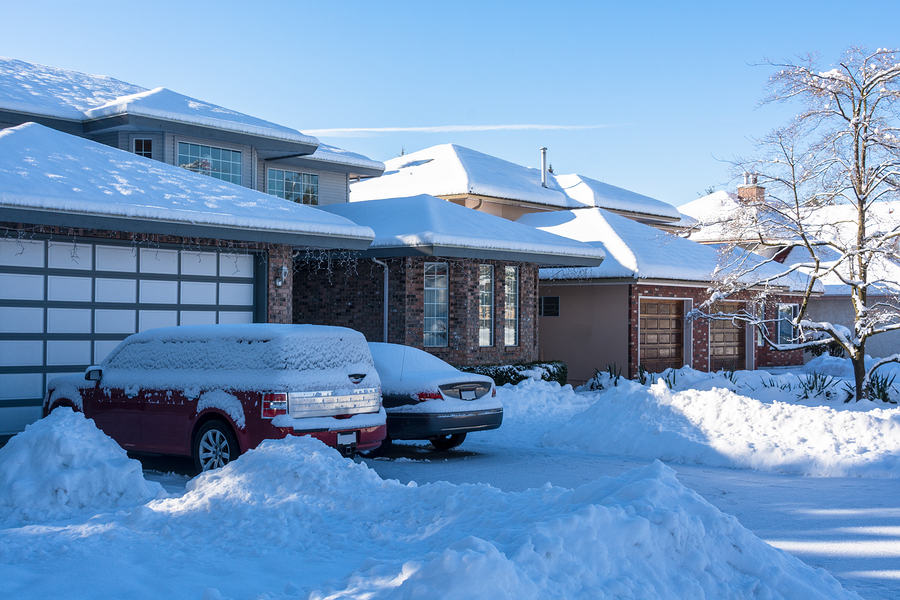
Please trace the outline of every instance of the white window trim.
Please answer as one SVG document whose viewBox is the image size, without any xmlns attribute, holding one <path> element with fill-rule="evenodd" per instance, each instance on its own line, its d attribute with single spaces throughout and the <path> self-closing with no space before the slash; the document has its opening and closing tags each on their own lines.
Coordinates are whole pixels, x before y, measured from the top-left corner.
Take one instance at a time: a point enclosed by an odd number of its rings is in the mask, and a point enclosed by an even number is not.
<svg viewBox="0 0 900 600">
<path fill-rule="evenodd" d="M 479 347 L 484 348 L 493 347 L 495 344 L 494 335 L 495 321 L 495 272 L 494 265 L 484 264 L 478 264 L 478 286 L 479 298 L 478 307 L 479 311 L 478 316 L 478 339 Z M 490 284 L 489 301 L 490 311 L 489 338 L 488 343 L 482 343 L 481 308 L 486 305 L 482 303 L 483 298 L 481 288 L 481 273 L 483 268 L 489 269 L 490 277 Z"/>
<path fill-rule="evenodd" d="M 431 261 L 424 263 L 423 268 L 423 347 L 430 348 L 444 348 L 449 347 L 449 300 L 450 282 L 449 263 L 445 262 Z M 425 343 L 425 334 L 427 333 L 425 330 L 424 292 L 427 288 L 424 281 L 424 275 L 425 271 L 429 265 L 440 265 L 445 268 L 447 279 L 447 289 L 446 312 L 445 316 L 447 339 L 446 343 L 439 345 L 431 345 Z M 435 290 L 440 288 L 431 288 Z"/>
<path fill-rule="evenodd" d="M 518 266 L 510 265 L 504 266 L 504 299 L 503 338 L 504 346 L 512 348 L 520 346 L 520 320 L 519 316 L 520 300 L 520 281 L 521 271 Z M 514 269 L 516 274 L 515 281 L 516 288 L 515 293 L 515 344 L 507 344 L 507 322 L 506 311 L 508 307 L 509 291 L 507 288 L 507 279 L 506 274 L 509 269 Z"/>
<path fill-rule="evenodd" d="M 294 168 L 283 167 L 275 165 L 268 165 L 267 163 L 265 171 L 265 179 L 263 183 L 265 193 L 268 193 L 268 176 L 270 170 L 277 170 L 302 175 L 313 175 L 317 177 L 316 192 L 316 204 L 307 206 L 318 206 L 322 205 L 319 201 L 320 197 L 320 183 L 321 177 L 319 173 L 298 170 Z M 349 182 L 347 185 L 347 198 L 349 198 Z"/>
</svg>

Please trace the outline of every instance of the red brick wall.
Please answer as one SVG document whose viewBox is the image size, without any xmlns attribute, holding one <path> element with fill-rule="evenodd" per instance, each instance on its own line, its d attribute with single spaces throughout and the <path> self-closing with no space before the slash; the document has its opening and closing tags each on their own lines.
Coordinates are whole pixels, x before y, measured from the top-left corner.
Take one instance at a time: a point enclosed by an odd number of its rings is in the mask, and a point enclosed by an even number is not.
<svg viewBox="0 0 900 600">
<path fill-rule="evenodd" d="M 449 342 L 446 348 L 426 348 L 429 352 L 455 365 L 468 365 L 535 361 L 538 355 L 537 314 L 537 267 L 530 264 L 486 260 L 413 257 L 385 259 L 389 266 L 389 341 L 423 348 L 424 326 L 424 262 L 447 262 L 449 277 Z M 329 263 L 319 257 L 310 260 L 300 257 L 295 263 L 294 288 L 294 322 L 340 325 L 360 330 L 371 341 L 382 341 L 383 295 L 383 268 L 369 259 Z M 482 348 L 478 344 L 478 264 L 493 264 L 495 273 L 494 300 L 494 346 Z M 504 294 L 503 272 L 506 265 L 519 266 L 519 345 L 512 347 L 504 346 L 502 313 Z"/>
<path fill-rule="evenodd" d="M 290 323 L 292 312 L 291 276 L 292 250 L 290 246 L 258 242 L 249 242 L 201 238 L 190 238 L 161 234 L 139 234 L 131 232 L 50 226 L 40 226 L 28 224 L 0 222 L 0 235 L 22 232 L 24 235 L 57 236 L 65 239 L 80 238 L 89 238 L 125 241 L 131 242 L 139 246 L 152 246 L 158 244 L 167 244 L 180 245 L 186 248 L 213 248 L 223 251 L 235 250 L 264 251 L 268 254 L 269 272 L 267 276 L 268 296 L 267 310 L 268 322 L 277 323 Z M 288 278 L 283 286 L 277 286 L 274 281 L 281 276 L 281 264 L 288 265 Z"/>
<path fill-rule="evenodd" d="M 699 308 L 700 304 L 710 297 L 707 288 L 648 284 L 636 284 L 630 286 L 629 303 L 629 372 L 633 377 L 638 369 L 638 301 L 639 297 L 686 298 L 691 299 L 694 308 Z M 685 335 L 690 330 L 692 337 L 692 368 L 705 371 L 709 368 L 709 332 L 708 319 L 694 319 L 685 324 Z M 757 346 L 754 333 L 747 333 L 753 336 L 754 363 L 757 368 L 776 366 L 803 365 L 803 354 L 802 350 L 779 351 L 769 346 Z M 775 319 L 777 315 L 777 304 L 782 303 L 798 303 L 798 297 L 787 295 L 768 296 L 765 311 L 765 319 Z M 729 297 L 727 301 L 752 301 L 752 293 L 745 292 Z"/>
</svg>

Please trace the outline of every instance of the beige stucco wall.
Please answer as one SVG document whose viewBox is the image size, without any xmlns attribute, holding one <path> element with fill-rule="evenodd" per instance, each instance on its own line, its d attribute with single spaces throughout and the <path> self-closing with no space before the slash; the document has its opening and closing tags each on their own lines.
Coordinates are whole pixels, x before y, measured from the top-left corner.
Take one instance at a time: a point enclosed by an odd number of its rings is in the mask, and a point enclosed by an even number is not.
<svg viewBox="0 0 900 600">
<path fill-rule="evenodd" d="M 539 317 L 540 353 L 541 360 L 563 360 L 568 364 L 569 383 L 580 384 L 589 379 L 596 370 L 605 370 L 608 364 L 616 364 L 627 377 L 628 366 L 628 284 L 590 285 L 582 283 L 578 285 L 546 284 L 542 282 L 539 288 L 539 296 L 560 296 L 560 317 Z"/>
<path fill-rule="evenodd" d="M 808 311 L 808 319 L 816 321 L 827 321 L 844 325 L 852 329 L 853 323 L 853 315 L 849 297 L 835 297 L 823 296 L 811 298 Z M 868 339 L 866 346 L 866 353 L 875 357 L 881 357 L 900 352 L 900 330 L 887 333 L 880 334 Z"/>
</svg>

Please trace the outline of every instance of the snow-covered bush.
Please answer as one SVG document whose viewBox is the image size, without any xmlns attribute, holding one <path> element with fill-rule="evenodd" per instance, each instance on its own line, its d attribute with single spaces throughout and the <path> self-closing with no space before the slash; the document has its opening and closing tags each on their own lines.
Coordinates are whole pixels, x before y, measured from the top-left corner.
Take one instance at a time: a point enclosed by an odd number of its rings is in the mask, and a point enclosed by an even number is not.
<svg viewBox="0 0 900 600">
<path fill-rule="evenodd" d="M 554 381 L 562 385 L 566 385 L 568 372 L 566 363 L 559 361 L 539 362 L 499 365 L 483 365 L 460 367 L 460 370 L 489 376 L 493 379 L 498 387 L 507 384 L 517 384 L 527 379 L 532 379 L 548 381 Z"/>
</svg>

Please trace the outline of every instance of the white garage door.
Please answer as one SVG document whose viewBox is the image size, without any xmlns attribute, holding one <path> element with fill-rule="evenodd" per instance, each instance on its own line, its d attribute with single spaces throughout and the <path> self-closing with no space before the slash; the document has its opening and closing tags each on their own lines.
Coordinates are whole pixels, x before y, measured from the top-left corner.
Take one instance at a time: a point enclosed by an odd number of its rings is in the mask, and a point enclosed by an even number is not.
<svg viewBox="0 0 900 600">
<path fill-rule="evenodd" d="M 255 276 L 257 254 L 230 254 L 207 248 L 149 247 L 81 240 L 0 239 L 0 434 L 14 432 L 39 417 L 47 380 L 57 374 L 83 372 L 88 365 L 100 363 L 112 348 L 129 334 L 151 328 L 183 324 L 248 323 L 258 319 Z"/>
</svg>

